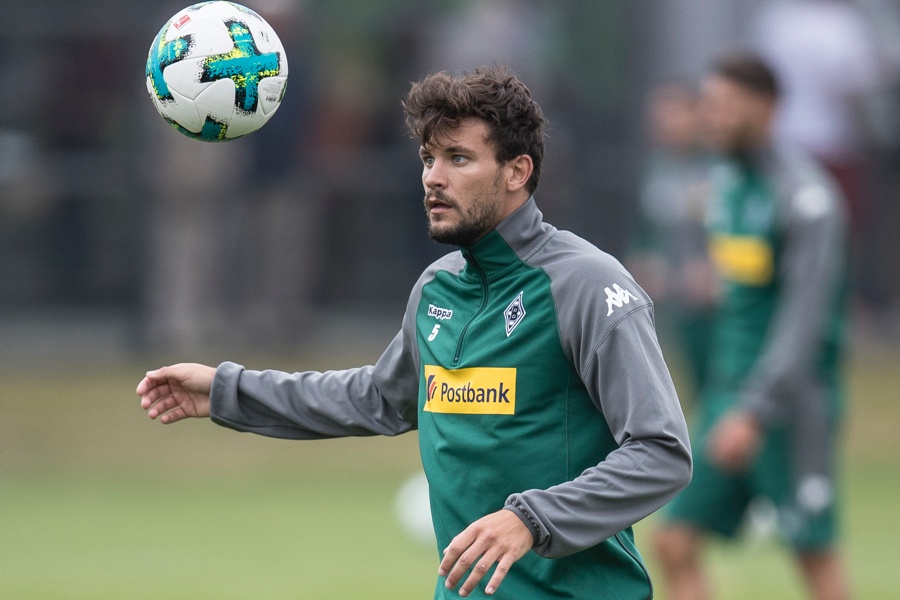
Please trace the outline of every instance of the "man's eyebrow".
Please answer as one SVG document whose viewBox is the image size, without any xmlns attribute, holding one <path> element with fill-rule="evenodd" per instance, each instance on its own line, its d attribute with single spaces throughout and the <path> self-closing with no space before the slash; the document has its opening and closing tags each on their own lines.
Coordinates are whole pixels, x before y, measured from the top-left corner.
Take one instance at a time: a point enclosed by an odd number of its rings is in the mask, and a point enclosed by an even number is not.
<svg viewBox="0 0 900 600">
<path fill-rule="evenodd" d="M 431 153 L 439 152 L 452 154 L 459 153 L 471 153 L 474 151 L 469 147 L 457 144 L 455 145 L 442 146 L 437 148 L 424 149 L 424 148 L 420 150 L 420 154 L 423 151 Z"/>
<path fill-rule="evenodd" d="M 472 149 L 466 146 L 462 145 L 452 145 L 454 146 L 449 146 L 444 149 L 448 152 L 455 153 L 471 153 Z"/>
</svg>

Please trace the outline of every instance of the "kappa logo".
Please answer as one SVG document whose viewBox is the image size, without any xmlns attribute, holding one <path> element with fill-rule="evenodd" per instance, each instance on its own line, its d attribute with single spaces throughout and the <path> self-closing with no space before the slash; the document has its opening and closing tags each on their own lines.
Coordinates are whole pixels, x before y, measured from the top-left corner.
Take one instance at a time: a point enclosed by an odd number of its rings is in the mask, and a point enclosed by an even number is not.
<svg viewBox="0 0 900 600">
<path fill-rule="evenodd" d="M 424 373 L 426 398 L 424 408 L 425 412 L 455 414 L 506 415 L 515 414 L 516 394 L 516 369 L 499 367 L 479 367 L 450 370 L 434 365 L 424 365 Z"/>
<path fill-rule="evenodd" d="M 505 310 L 504 313 L 506 328 L 506 334 L 508 338 L 513 331 L 524 318 L 526 314 L 523 302 L 523 290 L 509 305 Z"/>
<path fill-rule="evenodd" d="M 620 308 L 624 305 L 629 304 L 630 300 L 638 300 L 638 298 L 629 291 L 621 287 L 617 284 L 613 284 L 611 290 L 610 287 L 603 288 L 607 296 L 606 301 L 608 308 L 607 316 L 612 315 L 614 306 L 616 308 Z"/>
<path fill-rule="evenodd" d="M 427 315 L 436 318 L 440 320 L 447 320 L 451 319 L 453 314 L 453 310 L 439 307 L 432 304 L 429 304 Z"/>
</svg>

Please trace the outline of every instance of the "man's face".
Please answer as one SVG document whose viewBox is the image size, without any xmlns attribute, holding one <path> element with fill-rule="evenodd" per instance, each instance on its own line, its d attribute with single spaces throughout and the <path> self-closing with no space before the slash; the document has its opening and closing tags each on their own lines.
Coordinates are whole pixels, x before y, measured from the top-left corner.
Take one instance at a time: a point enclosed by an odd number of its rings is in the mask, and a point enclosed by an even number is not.
<svg viewBox="0 0 900 600">
<path fill-rule="evenodd" d="M 424 203 L 429 227 L 429 234 L 435 241 L 462 246 L 472 245 L 493 229 L 506 215 L 505 203 L 504 166 L 497 161 L 493 144 L 488 141 L 488 125 L 479 119 L 470 119 L 462 122 L 460 126 L 419 149 L 423 164 L 422 179 L 425 191 Z"/>
<path fill-rule="evenodd" d="M 697 101 L 690 91 L 675 85 L 669 85 L 655 91 L 652 95 L 647 109 L 652 138 L 655 143 L 664 148 L 675 150 L 689 150 L 697 143 L 698 117 Z"/>
<path fill-rule="evenodd" d="M 748 89 L 728 79 L 712 75 L 703 84 L 701 103 L 701 115 L 703 127 L 704 139 L 710 147 L 717 151 L 727 154 L 740 154 L 754 149 L 767 143 L 774 109 L 774 101 L 766 96 Z"/>
</svg>

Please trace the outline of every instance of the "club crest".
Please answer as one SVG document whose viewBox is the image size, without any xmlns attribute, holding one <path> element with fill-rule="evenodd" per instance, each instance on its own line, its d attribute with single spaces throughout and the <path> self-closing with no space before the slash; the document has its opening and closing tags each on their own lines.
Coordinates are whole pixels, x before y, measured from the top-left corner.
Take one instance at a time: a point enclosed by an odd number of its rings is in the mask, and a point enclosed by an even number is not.
<svg viewBox="0 0 900 600">
<path fill-rule="evenodd" d="M 506 335 L 509 337 L 518 324 L 523 320 L 526 313 L 523 302 L 523 292 L 520 292 L 504 311 L 506 330 Z"/>
</svg>

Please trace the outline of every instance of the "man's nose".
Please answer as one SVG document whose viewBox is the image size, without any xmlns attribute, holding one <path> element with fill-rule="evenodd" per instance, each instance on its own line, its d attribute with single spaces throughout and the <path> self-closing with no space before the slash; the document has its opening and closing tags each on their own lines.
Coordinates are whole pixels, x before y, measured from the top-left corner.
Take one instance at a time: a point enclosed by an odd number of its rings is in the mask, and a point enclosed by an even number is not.
<svg viewBox="0 0 900 600">
<path fill-rule="evenodd" d="M 447 181 L 444 168 L 437 160 L 430 167 L 426 167 L 423 174 L 423 182 L 426 188 L 438 188 L 445 189 L 447 185 Z"/>
</svg>

